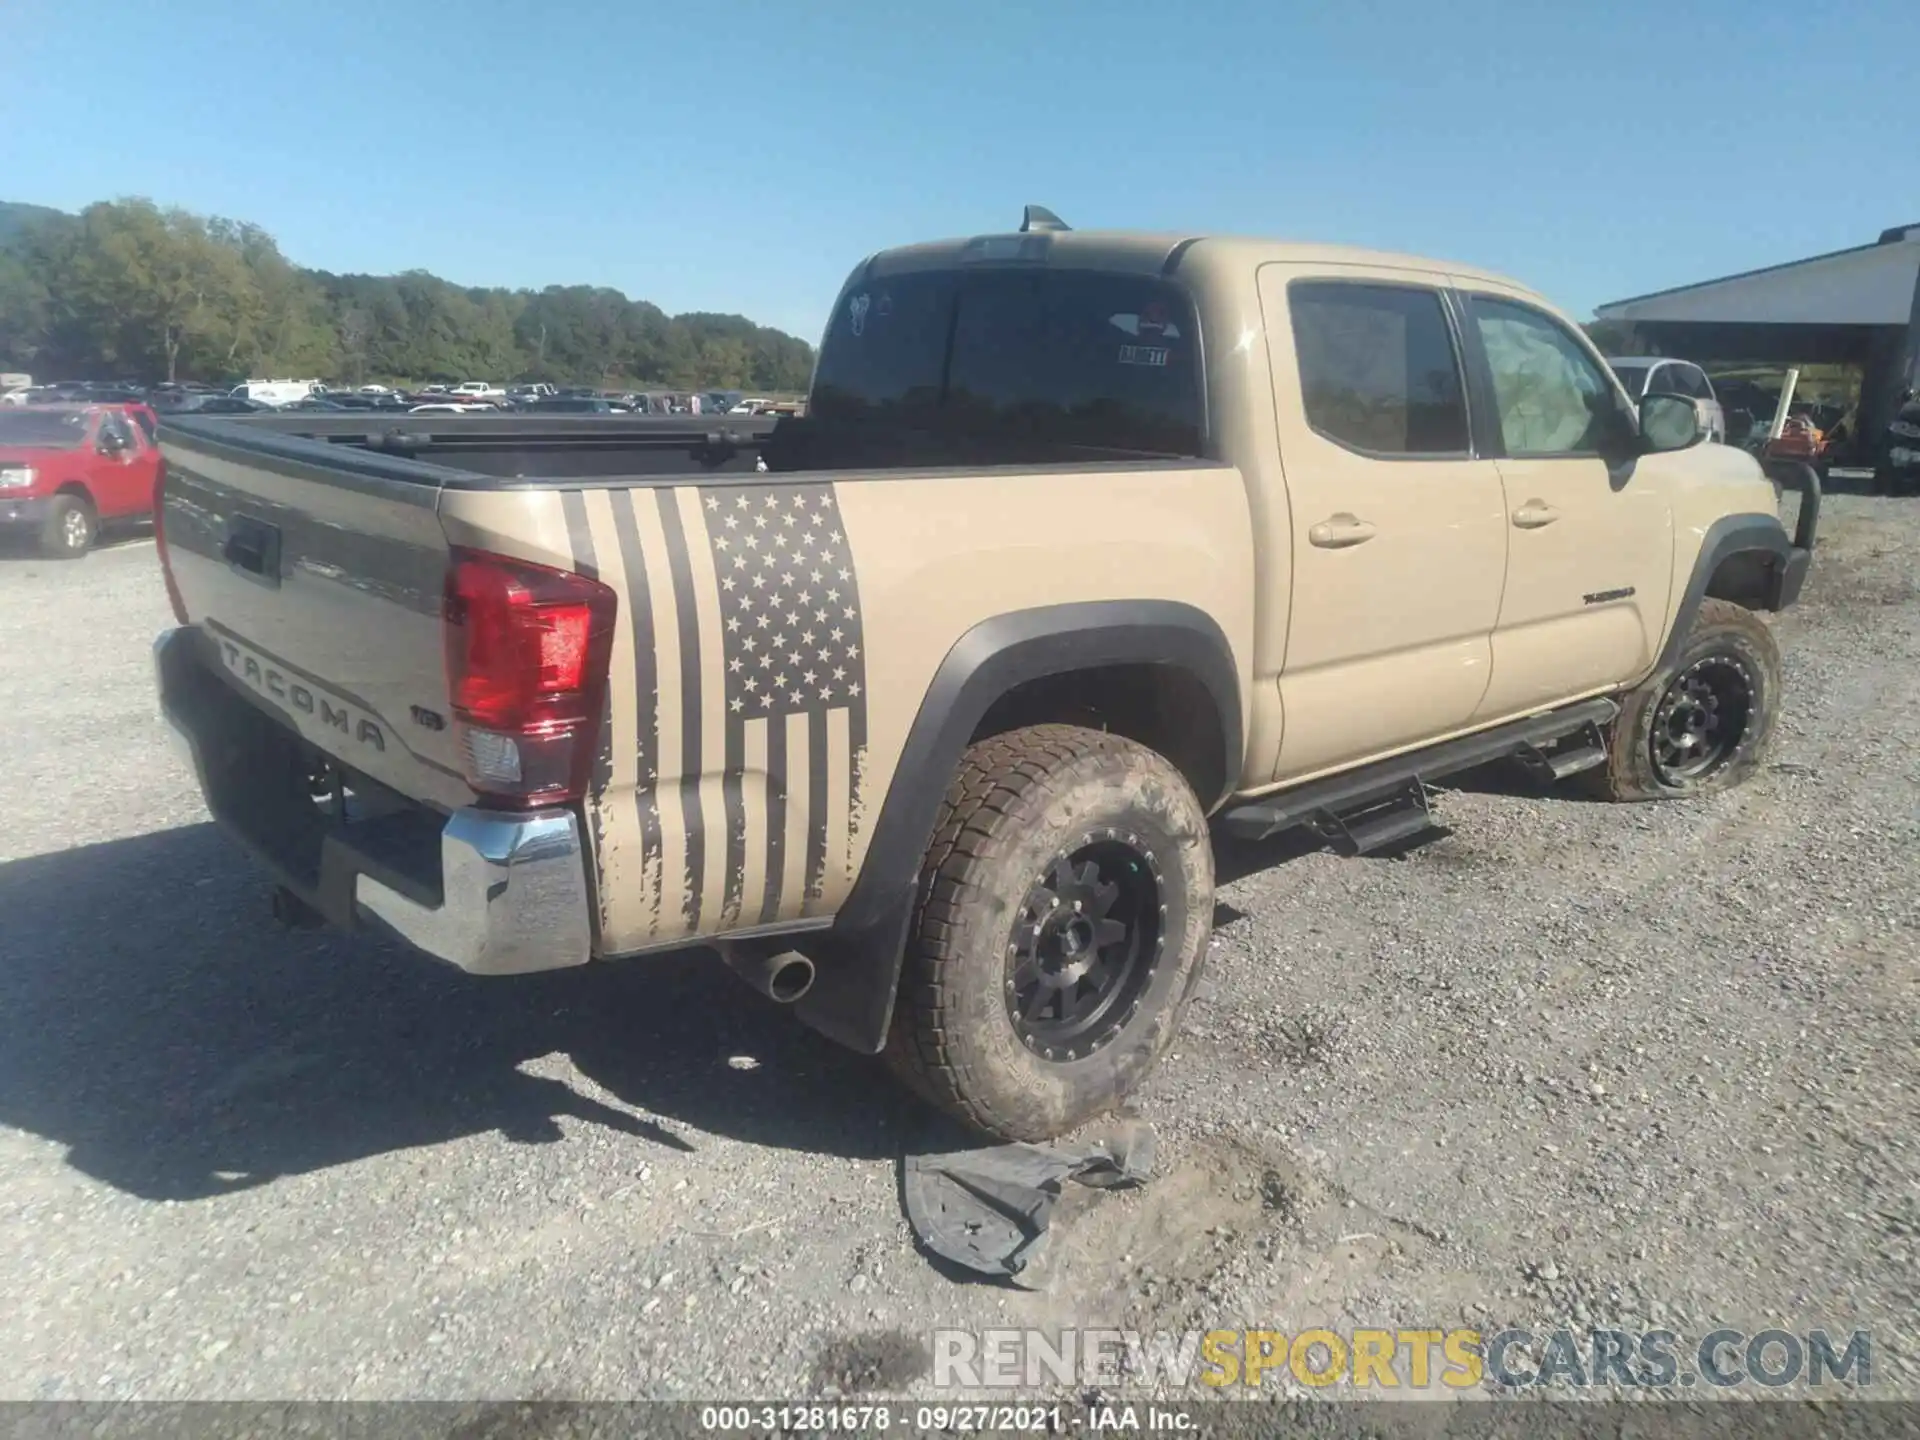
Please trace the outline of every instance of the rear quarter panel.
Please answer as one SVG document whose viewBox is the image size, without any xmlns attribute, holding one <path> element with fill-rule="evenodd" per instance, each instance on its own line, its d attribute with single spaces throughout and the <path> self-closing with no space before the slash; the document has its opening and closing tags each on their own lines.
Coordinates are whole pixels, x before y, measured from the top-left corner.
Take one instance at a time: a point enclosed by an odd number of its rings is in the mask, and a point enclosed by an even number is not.
<svg viewBox="0 0 1920 1440">
<path fill-rule="evenodd" d="M 732 484 L 658 483 L 444 494 L 441 511 L 448 539 L 596 574 L 621 595 L 600 761 L 587 815 L 597 883 L 599 952 L 613 956 L 745 928 L 832 916 L 851 888 L 909 732 L 934 673 L 959 637 L 986 618 L 1035 607 L 1096 599 L 1167 599 L 1194 605 L 1218 620 L 1245 675 L 1252 644 L 1253 548 L 1242 476 L 1230 467 L 1128 466 L 1064 470 L 770 476 Z"/>
</svg>

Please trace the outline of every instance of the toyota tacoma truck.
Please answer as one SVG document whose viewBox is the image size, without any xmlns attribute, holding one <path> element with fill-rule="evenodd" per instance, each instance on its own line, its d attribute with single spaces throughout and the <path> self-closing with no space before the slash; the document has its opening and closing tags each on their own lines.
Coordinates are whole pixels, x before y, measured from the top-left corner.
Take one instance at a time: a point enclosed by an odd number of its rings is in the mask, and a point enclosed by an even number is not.
<svg viewBox="0 0 1920 1440">
<path fill-rule="evenodd" d="M 169 416 L 160 508 L 163 569 L 177 623 L 155 647 L 164 710 L 188 744 L 210 809 L 272 876 L 282 918 L 386 931 L 469 972 L 493 975 L 624 960 L 699 943 L 835 1041 L 886 1058 L 924 1096 L 992 1136 L 1051 1137 L 1114 1105 L 1143 1079 L 1176 1033 L 1210 948 L 1216 836 L 1254 840 L 1303 826 L 1352 855 L 1414 845 L 1433 828 L 1427 789 L 1437 777 L 1504 758 L 1626 801 L 1705 796 L 1749 777 L 1776 729 L 1782 665 L 1767 619 L 1801 591 L 1818 521 L 1818 481 L 1701 439 L 1697 405 L 1684 395 L 1630 400 L 1579 327 L 1530 290 L 1484 271 L 1400 255 L 1238 238 L 1074 231 L 1035 206 L 1018 231 L 882 251 L 858 263 L 834 304 L 803 418 L 733 433 L 678 420 Z M 1781 476 L 1804 492 L 1791 535 L 1779 515 Z"/>
</svg>

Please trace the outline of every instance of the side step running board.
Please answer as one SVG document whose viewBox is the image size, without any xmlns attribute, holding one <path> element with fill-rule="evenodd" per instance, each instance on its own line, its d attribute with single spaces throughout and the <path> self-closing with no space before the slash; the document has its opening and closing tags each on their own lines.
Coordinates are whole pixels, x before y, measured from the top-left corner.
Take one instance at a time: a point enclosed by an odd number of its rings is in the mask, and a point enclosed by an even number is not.
<svg viewBox="0 0 1920 1440">
<path fill-rule="evenodd" d="M 1579 732 L 1566 736 L 1551 750 L 1542 750 L 1537 744 L 1527 743 L 1515 748 L 1515 756 L 1535 779 L 1544 784 L 1550 784 L 1573 775 L 1605 765 L 1609 757 L 1605 735 L 1598 724 L 1588 724 Z"/>
<path fill-rule="evenodd" d="M 1312 824 L 1332 840 L 1345 840 L 1354 853 L 1364 854 L 1404 840 L 1431 826 L 1424 786 L 1441 777 L 1504 758 L 1518 756 L 1539 774 L 1557 779 L 1606 762 L 1603 728 L 1618 715 L 1618 705 L 1612 699 L 1601 698 L 1516 721 L 1230 808 L 1222 817 L 1223 829 L 1240 840 L 1258 841 L 1299 825 Z M 1544 749 L 1572 738 L 1575 746 Z"/>
<path fill-rule="evenodd" d="M 1358 857 L 1386 850 L 1440 829 L 1432 817 L 1425 785 L 1416 778 L 1379 803 L 1344 812 L 1322 811 L 1309 822 L 1318 834 L 1349 856 Z"/>
</svg>

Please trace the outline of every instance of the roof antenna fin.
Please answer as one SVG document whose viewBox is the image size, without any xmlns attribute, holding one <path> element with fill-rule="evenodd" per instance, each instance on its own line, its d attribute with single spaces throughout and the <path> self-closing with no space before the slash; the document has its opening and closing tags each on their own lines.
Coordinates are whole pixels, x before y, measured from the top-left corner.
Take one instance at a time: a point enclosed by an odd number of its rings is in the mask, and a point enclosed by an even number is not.
<svg viewBox="0 0 1920 1440">
<path fill-rule="evenodd" d="M 1043 206 L 1030 204 L 1024 207 L 1023 218 L 1020 228 L 1021 233 L 1040 231 L 1044 232 L 1067 231 L 1072 229 L 1052 211 Z"/>
</svg>

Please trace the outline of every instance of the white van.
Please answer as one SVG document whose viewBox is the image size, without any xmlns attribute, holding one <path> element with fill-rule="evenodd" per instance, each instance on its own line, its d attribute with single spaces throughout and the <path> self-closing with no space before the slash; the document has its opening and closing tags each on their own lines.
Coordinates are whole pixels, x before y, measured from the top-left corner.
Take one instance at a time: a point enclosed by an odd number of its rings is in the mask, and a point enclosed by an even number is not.
<svg viewBox="0 0 1920 1440">
<path fill-rule="evenodd" d="M 314 393 L 317 381 L 276 380 L 272 381 L 249 381 L 235 387 L 231 393 L 235 397 L 273 406 L 281 406 L 305 399 Z"/>
</svg>

